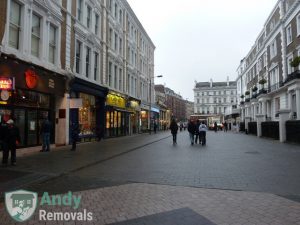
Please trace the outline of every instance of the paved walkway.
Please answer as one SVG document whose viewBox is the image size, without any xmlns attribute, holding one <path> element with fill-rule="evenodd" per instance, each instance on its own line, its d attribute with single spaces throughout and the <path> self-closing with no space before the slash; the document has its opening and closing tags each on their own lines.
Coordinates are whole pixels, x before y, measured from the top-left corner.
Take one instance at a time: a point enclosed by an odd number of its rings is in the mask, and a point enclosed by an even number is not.
<svg viewBox="0 0 300 225">
<path fill-rule="evenodd" d="M 0 190 L 5 191 L 22 188 L 32 191 L 36 191 L 41 194 L 45 191 L 61 194 L 70 191 L 82 196 L 83 203 L 77 211 L 87 210 L 93 212 L 94 221 L 84 223 L 76 221 L 77 224 L 152 225 L 193 225 L 300 225 L 300 146 L 280 143 L 277 141 L 241 134 L 217 132 L 209 132 L 207 146 L 203 147 L 199 145 L 190 146 L 187 132 L 178 133 L 178 145 L 172 145 L 169 132 L 163 132 L 155 135 L 144 134 L 139 136 L 110 139 L 104 141 L 79 145 L 78 151 L 70 152 L 67 146 L 49 153 L 39 153 L 18 159 L 18 167 L 0 168 Z M 4 205 L 0 203 L 0 224 L 14 224 L 4 209 Z M 33 219 L 26 224 L 75 224 L 71 222 L 44 222 L 38 221 L 38 210 Z M 73 211 L 69 208 L 43 207 L 37 208 L 49 211 Z"/>
</svg>

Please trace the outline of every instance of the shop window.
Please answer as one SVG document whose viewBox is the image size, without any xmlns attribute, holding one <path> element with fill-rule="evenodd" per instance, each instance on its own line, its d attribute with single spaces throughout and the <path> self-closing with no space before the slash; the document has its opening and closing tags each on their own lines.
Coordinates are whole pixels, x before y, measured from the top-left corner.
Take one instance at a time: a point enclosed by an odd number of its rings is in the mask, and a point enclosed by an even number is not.
<svg viewBox="0 0 300 225">
<path fill-rule="evenodd" d="M 18 89 L 15 94 L 15 105 L 20 106 L 32 107 L 41 108 L 50 108 L 50 96 L 45 94 L 40 93 L 26 90 Z"/>
<path fill-rule="evenodd" d="M 80 131 L 79 135 L 94 135 L 96 130 L 96 114 L 95 97 L 91 95 L 80 93 L 79 97 L 82 99 L 82 104 L 83 104 L 81 108 L 79 108 L 79 119 Z"/>
</svg>

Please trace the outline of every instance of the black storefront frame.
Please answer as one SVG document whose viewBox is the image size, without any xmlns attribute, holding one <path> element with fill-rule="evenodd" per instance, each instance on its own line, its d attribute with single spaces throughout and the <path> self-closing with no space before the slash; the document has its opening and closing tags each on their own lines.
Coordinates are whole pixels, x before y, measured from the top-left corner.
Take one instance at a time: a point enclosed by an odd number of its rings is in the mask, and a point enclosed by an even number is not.
<svg viewBox="0 0 300 225">
<path fill-rule="evenodd" d="M 16 123 L 16 111 L 20 110 L 24 110 L 25 113 L 24 118 L 25 116 L 24 128 L 23 130 L 19 127 L 21 137 L 22 136 L 24 135 L 24 140 L 16 147 L 21 148 L 30 147 L 42 145 L 42 143 L 40 135 L 40 129 L 39 120 L 39 116 L 41 111 L 48 112 L 48 118 L 51 123 L 52 127 L 50 137 L 50 143 L 53 144 L 55 139 L 55 112 L 54 107 L 55 99 L 54 95 L 49 94 L 28 89 L 26 90 L 27 89 L 16 88 L 16 90 L 24 90 L 41 94 L 48 95 L 50 99 L 49 106 L 49 108 L 35 107 L 28 107 L 20 105 L 15 104 L 15 95 L 13 90 L 12 94 L 9 104 L 1 105 L 0 106 L 0 110 L 10 110 L 11 112 L 11 119 L 15 121 Z M 30 111 L 35 111 L 36 113 L 36 121 L 35 119 L 36 125 L 36 144 L 28 144 L 28 135 L 29 137 L 28 129 L 29 125 L 28 116 L 28 112 Z M 21 133 L 24 131 L 24 134 Z M 16 125 L 18 126 L 17 122 Z"/>
<path fill-rule="evenodd" d="M 111 106 L 107 105 L 109 106 L 106 106 L 105 115 L 105 137 L 116 137 L 125 136 L 129 134 L 129 123 L 131 115 L 132 112 L 131 112 L 124 110 Z M 107 113 L 109 113 L 110 114 L 109 119 L 109 128 L 107 128 Z M 119 112 L 121 115 L 121 122 L 120 120 L 121 126 L 118 126 L 119 122 Z M 117 114 L 116 118 L 117 120 L 116 122 L 115 120 L 115 113 Z M 116 127 L 114 126 L 115 122 L 117 123 L 117 126 Z M 113 120 L 110 119 L 112 118 L 111 116 L 113 113 Z"/>
<path fill-rule="evenodd" d="M 106 97 L 108 93 L 108 89 L 90 82 L 83 80 L 79 78 L 75 77 L 70 83 L 70 94 L 71 98 L 73 97 L 78 98 L 81 93 L 91 95 L 95 97 L 96 115 L 96 121 L 95 130 L 96 130 L 95 134 L 89 135 L 84 135 L 79 137 L 81 141 L 90 141 L 95 138 L 104 138 L 105 122 L 105 103 Z M 69 143 L 72 143 L 72 124 L 76 123 L 79 124 L 79 108 L 70 109 L 69 138 Z"/>
</svg>

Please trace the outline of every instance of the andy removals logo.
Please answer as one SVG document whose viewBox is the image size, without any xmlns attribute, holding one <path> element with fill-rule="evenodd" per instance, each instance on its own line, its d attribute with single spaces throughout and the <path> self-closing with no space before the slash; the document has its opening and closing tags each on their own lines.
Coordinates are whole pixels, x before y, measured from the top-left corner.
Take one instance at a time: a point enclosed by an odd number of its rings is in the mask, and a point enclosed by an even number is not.
<svg viewBox="0 0 300 225">
<path fill-rule="evenodd" d="M 37 205 L 38 196 L 37 193 L 24 190 L 16 190 L 18 191 L 9 192 L 5 193 L 5 202 L 6 208 L 11 217 L 15 220 L 19 222 L 22 222 L 28 220 L 34 213 L 36 209 Z"/>
</svg>

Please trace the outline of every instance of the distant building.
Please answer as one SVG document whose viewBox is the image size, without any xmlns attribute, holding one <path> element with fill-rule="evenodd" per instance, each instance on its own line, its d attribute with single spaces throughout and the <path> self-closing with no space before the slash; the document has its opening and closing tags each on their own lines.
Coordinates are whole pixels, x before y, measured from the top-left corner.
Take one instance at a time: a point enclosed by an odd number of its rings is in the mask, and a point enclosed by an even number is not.
<svg viewBox="0 0 300 225">
<path fill-rule="evenodd" d="M 226 82 L 213 82 L 212 79 L 208 82 L 196 82 L 194 90 L 194 114 L 213 116 L 219 116 L 223 117 L 227 109 L 232 107 L 232 106 L 237 104 L 237 99 L 236 90 L 237 86 L 235 81 L 229 81 L 228 77 Z"/>
<path fill-rule="evenodd" d="M 187 119 L 191 118 L 189 117 L 194 114 L 194 102 L 193 102 L 186 100 L 186 114 L 185 118 Z"/>
</svg>

